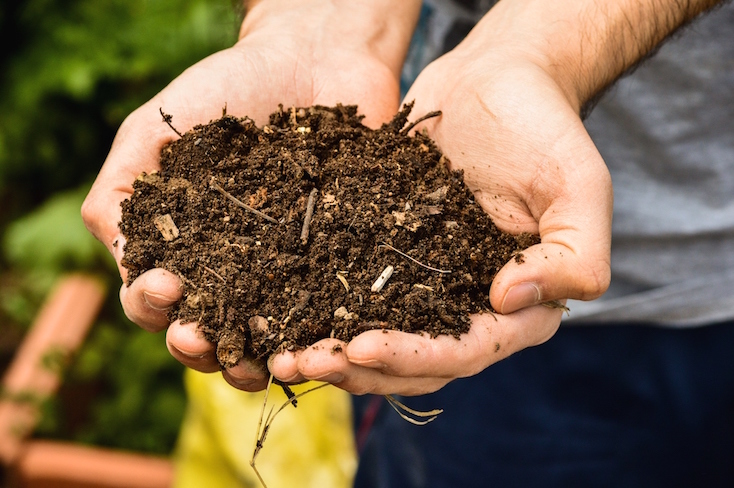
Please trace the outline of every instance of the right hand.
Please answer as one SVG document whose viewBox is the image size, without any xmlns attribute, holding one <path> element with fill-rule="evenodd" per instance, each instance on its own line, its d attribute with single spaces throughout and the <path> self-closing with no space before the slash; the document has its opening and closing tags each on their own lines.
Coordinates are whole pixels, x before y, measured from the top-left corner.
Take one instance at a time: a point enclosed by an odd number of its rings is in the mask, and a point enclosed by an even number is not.
<svg viewBox="0 0 734 488">
<path fill-rule="evenodd" d="M 132 183 L 139 174 L 159 169 L 159 155 L 163 146 L 178 137 L 161 119 L 160 109 L 173 116 L 172 124 L 182 133 L 197 125 L 219 118 L 225 105 L 230 115 L 248 116 L 261 126 L 279 105 L 305 107 L 313 105 L 358 104 L 366 125 L 375 126 L 390 119 L 397 112 L 399 99 L 399 72 L 417 11 L 412 1 L 398 7 L 407 11 L 392 21 L 385 14 L 365 19 L 365 12 L 386 7 L 380 2 L 365 4 L 347 2 L 337 5 L 321 0 L 283 5 L 275 0 L 258 3 L 248 14 L 243 24 L 240 41 L 233 47 L 215 54 L 192 66 L 148 102 L 129 115 L 120 127 L 108 156 L 82 207 L 82 216 L 87 227 L 109 250 L 116 260 L 123 283 L 120 292 L 121 303 L 128 318 L 146 330 L 159 331 L 168 328 L 167 343 L 171 354 L 188 367 L 205 372 L 219 371 L 214 346 L 197 333 L 197 324 L 168 323 L 165 312 L 181 298 L 181 283 L 178 277 L 162 269 L 153 269 L 143 274 L 128 286 L 126 282 L 126 270 L 121 264 L 125 241 L 118 226 L 121 216 L 120 203 L 133 194 Z M 243 360 L 238 365 L 223 372 L 225 378 L 236 388 L 253 391 L 265 388 L 268 373 Z M 370 28 L 379 31 L 363 33 Z"/>
<path fill-rule="evenodd" d="M 495 277 L 490 290 L 491 304 L 500 313 L 472 315 L 471 330 L 459 340 L 446 336 L 432 338 L 412 333 L 371 331 L 360 334 L 348 344 L 340 344 L 344 354 L 331 354 L 337 344 L 331 338 L 294 355 L 275 355 L 270 368 L 280 379 L 325 379 L 354 394 L 372 393 L 414 395 L 434 392 L 456 378 L 472 376 L 512 354 L 548 340 L 558 330 L 562 310 L 545 307 L 542 303 L 569 298 L 589 300 L 600 296 L 609 285 L 612 202 L 612 189 L 609 171 L 580 120 L 578 101 L 571 97 L 538 59 L 515 45 L 520 36 L 495 37 L 508 18 L 498 24 L 476 32 L 453 51 L 433 62 L 420 74 L 405 98 L 416 103 L 411 114 L 414 119 L 437 109 L 443 114 L 421 123 L 417 130 L 426 130 L 449 160 L 453 170 L 463 170 L 465 183 L 473 192 L 476 200 L 502 230 L 515 234 L 525 232 L 540 235 L 541 242 L 523 251 L 523 262 L 509 261 Z"/>
</svg>

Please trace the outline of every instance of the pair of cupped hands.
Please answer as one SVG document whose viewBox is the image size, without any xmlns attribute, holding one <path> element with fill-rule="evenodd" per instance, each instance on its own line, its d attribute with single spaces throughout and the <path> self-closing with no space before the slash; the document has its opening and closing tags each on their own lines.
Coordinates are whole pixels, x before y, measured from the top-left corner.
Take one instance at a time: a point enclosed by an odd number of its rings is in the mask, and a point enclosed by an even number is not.
<svg viewBox="0 0 734 488">
<path fill-rule="evenodd" d="M 474 375 L 515 352 L 547 341 L 559 328 L 562 310 L 541 303 L 569 298 L 593 299 L 608 287 L 612 196 L 609 175 L 579 116 L 579 106 L 533 57 L 503 46 L 477 48 L 463 44 L 429 65 L 420 75 L 404 99 L 415 102 L 412 119 L 439 109 L 443 115 L 420 123 L 450 161 L 451 168 L 464 170 L 465 180 L 482 207 L 502 230 L 514 233 L 527 232 L 539 234 L 542 242 L 525 251 L 522 265 L 512 260 L 497 275 L 489 292 L 492 305 L 500 313 L 473 315 L 471 330 L 459 339 L 447 336 L 432 338 L 413 333 L 367 331 L 342 346 L 343 353 L 331 354 L 337 339 L 325 339 L 316 347 L 273 355 L 268 362 L 269 372 L 245 360 L 221 373 L 233 387 L 251 392 L 265 388 L 270 373 L 285 384 L 311 380 L 327 381 L 352 393 L 417 395 L 436 391 L 454 379 Z M 127 271 L 120 265 L 125 241 L 118 226 L 121 214 L 120 202 L 132 194 L 132 183 L 140 173 L 158 169 L 161 147 L 178 136 L 162 122 L 160 110 L 172 115 L 175 126 L 181 132 L 219 117 L 225 104 L 230 115 L 251 117 L 260 126 L 278 106 L 357 104 L 367 126 L 377 127 L 392 118 L 399 108 L 399 72 L 405 50 L 369 49 L 353 38 L 336 44 L 325 32 L 332 26 L 303 21 L 310 13 L 295 10 L 277 20 L 247 15 L 238 44 L 196 63 L 123 122 L 105 162 L 81 210 L 87 227 L 113 254 L 125 284 Z M 165 329 L 169 352 L 184 365 L 203 372 L 220 372 L 213 345 L 202 337 L 195 323 L 168 322 L 165 312 L 181 298 L 180 278 L 162 269 L 152 269 L 121 288 L 120 299 L 126 315 L 139 326 L 154 333 Z"/>
</svg>

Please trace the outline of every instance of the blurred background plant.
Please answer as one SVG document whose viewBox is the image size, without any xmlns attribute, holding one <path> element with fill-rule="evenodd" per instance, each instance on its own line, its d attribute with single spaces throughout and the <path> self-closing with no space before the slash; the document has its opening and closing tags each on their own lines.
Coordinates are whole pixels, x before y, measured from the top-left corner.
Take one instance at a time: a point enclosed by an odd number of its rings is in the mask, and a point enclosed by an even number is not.
<svg viewBox="0 0 734 488">
<path fill-rule="evenodd" d="M 162 334 L 152 335 L 139 330 L 124 317 L 115 292 L 120 283 L 114 263 L 105 250 L 84 228 L 78 211 L 124 117 L 194 62 L 235 42 L 242 10 L 234 0 L 56 0 L 5 0 L 0 8 L 0 86 L 0 327 L 0 374 L 5 367 L 54 282 L 67 271 L 94 272 L 108 282 L 110 293 L 106 304 L 80 353 L 64 371 L 64 389 L 44 408 L 44 418 L 38 432 L 44 436 L 155 453 L 171 452 L 185 408 L 181 366 L 168 355 Z"/>
</svg>

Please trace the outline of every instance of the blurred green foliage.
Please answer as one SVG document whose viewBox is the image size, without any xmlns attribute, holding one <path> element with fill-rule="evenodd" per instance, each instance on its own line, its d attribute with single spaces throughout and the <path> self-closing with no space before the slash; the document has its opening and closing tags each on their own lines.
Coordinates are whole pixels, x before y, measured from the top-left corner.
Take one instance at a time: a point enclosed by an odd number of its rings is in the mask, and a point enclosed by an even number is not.
<svg viewBox="0 0 734 488">
<path fill-rule="evenodd" d="M 146 101 L 191 64 L 235 42 L 242 12 L 234 0 L 110 0 L 103 2 L 88 0 L 6 0 L 0 8 L 0 41 L 5 48 L 0 53 L 0 263 L 0 356 L 8 352 L 3 348 L 29 324 L 54 282 L 66 271 L 87 271 L 101 276 L 109 283 L 110 297 L 82 350 L 65 372 L 64 390 L 48 407 L 40 431 L 45 435 L 79 440 L 100 445 L 164 453 L 171 451 L 185 407 L 180 365 L 168 355 L 163 335 L 151 335 L 138 329 L 123 316 L 115 290 L 120 285 L 116 267 L 107 252 L 84 228 L 79 212 L 81 203 L 106 155 L 116 131 L 125 116 Z"/>
</svg>

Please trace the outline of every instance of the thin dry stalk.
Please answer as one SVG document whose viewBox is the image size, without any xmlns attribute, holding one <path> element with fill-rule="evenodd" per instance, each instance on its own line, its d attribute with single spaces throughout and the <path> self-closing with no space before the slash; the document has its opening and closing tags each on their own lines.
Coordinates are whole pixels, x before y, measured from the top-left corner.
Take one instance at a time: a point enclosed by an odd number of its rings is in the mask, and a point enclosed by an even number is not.
<svg viewBox="0 0 734 488">
<path fill-rule="evenodd" d="M 303 245 L 307 244 L 309 233 L 309 229 L 311 221 L 312 220 L 318 191 L 316 188 L 313 188 L 310 193 L 308 199 L 306 211 L 302 228 L 300 239 Z"/>
<path fill-rule="evenodd" d="M 386 243 L 382 243 L 377 247 L 385 247 L 395 252 L 408 259 L 425 268 L 439 273 L 448 274 L 453 271 L 447 270 L 443 270 L 432 267 L 427 265 L 420 262 L 414 258 Z"/>
<path fill-rule="evenodd" d="M 553 300 L 551 301 L 543 302 L 540 304 L 548 308 L 556 309 L 560 309 L 563 311 L 568 315 L 570 315 L 570 309 L 561 302 L 562 301 L 557 300 Z"/>
<path fill-rule="evenodd" d="M 172 124 L 172 115 L 164 113 L 161 106 L 160 106 L 159 110 L 164 122 L 180 137 L 182 138 L 183 136 Z"/>
<path fill-rule="evenodd" d="M 415 126 L 424 121 L 428 119 L 442 115 L 442 111 L 432 111 L 417 119 L 411 123 L 406 127 L 399 132 L 404 135 L 409 133 Z"/>
<path fill-rule="evenodd" d="M 225 190 L 223 188 L 213 181 L 210 181 L 210 187 L 216 190 L 231 201 L 240 207 L 274 224 L 278 224 L 277 220 L 258 210 L 244 203 L 235 197 Z"/>
<path fill-rule="evenodd" d="M 276 410 L 272 407 L 265 418 L 265 411 L 271 386 L 275 380 L 271 374 L 266 389 L 257 429 L 254 450 L 250 461 L 250 465 L 254 471 L 263 488 L 267 488 L 267 485 L 256 467 L 256 458 L 260 451 L 263 447 L 266 436 L 276 416 L 289 405 L 297 403 L 297 399 L 307 394 L 319 389 L 330 385 L 330 383 L 324 383 L 314 387 L 295 395 L 291 391 L 288 399 Z M 283 386 L 287 395 L 290 389 L 286 390 L 287 386 Z"/>
<path fill-rule="evenodd" d="M 203 265 L 203 269 L 211 273 L 218 278 L 223 282 L 226 283 L 226 280 L 218 273 L 212 269 L 208 267 Z"/>
<path fill-rule="evenodd" d="M 443 411 L 442 409 L 436 409 L 425 412 L 415 410 L 408 407 L 396 399 L 391 395 L 384 395 L 385 398 L 394 410 L 405 420 L 416 425 L 425 425 L 436 419 Z M 425 420 L 417 420 L 407 415 L 406 412 L 416 417 L 427 419 Z"/>
</svg>

